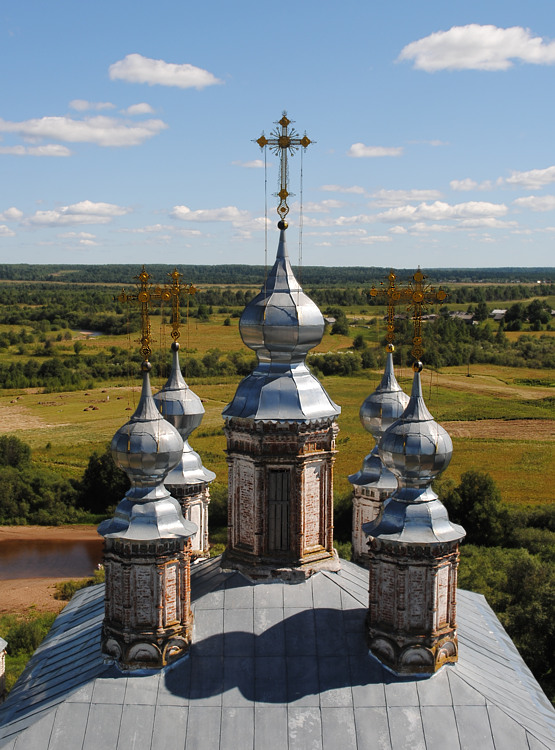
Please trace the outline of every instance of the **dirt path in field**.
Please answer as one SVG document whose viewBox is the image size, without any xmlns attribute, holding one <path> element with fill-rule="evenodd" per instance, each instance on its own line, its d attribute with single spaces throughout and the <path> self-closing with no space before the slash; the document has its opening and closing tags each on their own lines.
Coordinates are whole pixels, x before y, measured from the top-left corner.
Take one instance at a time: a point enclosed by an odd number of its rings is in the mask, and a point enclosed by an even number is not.
<svg viewBox="0 0 555 750">
<path fill-rule="evenodd" d="M 447 430 L 451 437 L 462 438 L 494 438 L 508 440 L 512 439 L 521 441 L 526 440 L 549 441 L 555 440 L 555 421 L 551 420 L 523 419 L 517 420 L 491 420 L 441 422 L 442 426 Z"/>
<path fill-rule="evenodd" d="M 71 575 L 66 578 L 40 578 L 0 580 L 0 614 L 25 614 L 31 610 L 42 612 L 59 612 L 67 602 L 54 599 L 55 584 L 63 580 L 72 580 Z M 59 527 L 39 526 L 17 526 L 11 527 L 1 526 L 0 531 L 0 542 L 10 540 L 18 540 L 23 542 L 31 540 L 36 541 L 42 540 L 57 541 L 80 540 L 98 540 L 96 526 L 63 526 Z"/>
</svg>

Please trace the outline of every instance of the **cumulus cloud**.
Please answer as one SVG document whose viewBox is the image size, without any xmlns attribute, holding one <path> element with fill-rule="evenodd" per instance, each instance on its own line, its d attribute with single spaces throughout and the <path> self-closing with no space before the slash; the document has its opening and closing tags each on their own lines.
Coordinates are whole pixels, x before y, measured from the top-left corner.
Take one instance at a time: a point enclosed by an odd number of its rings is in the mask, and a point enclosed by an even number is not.
<svg viewBox="0 0 555 750">
<path fill-rule="evenodd" d="M 79 239 L 92 240 L 96 238 L 96 235 L 86 232 L 64 232 L 57 235 L 59 238 L 66 239 Z"/>
<path fill-rule="evenodd" d="M 317 202 L 308 202 L 303 205 L 303 211 L 307 213 L 328 213 L 330 210 L 340 208 L 345 205 L 343 202 L 335 200 L 330 199 Z M 293 205 L 297 206 L 300 204 L 296 203 Z"/>
<path fill-rule="evenodd" d="M 86 100 L 80 99 L 75 99 L 70 102 L 69 105 L 70 108 L 80 112 L 85 111 L 99 111 L 109 109 L 114 109 L 115 105 L 109 102 L 90 102 Z"/>
<path fill-rule="evenodd" d="M 359 142 L 352 145 L 348 151 L 347 155 L 354 158 L 361 158 L 392 157 L 402 156 L 403 151 L 403 147 L 392 147 L 368 146 Z"/>
<path fill-rule="evenodd" d="M 544 169 L 537 169 L 526 171 L 513 171 L 510 177 L 506 178 L 505 183 L 528 189 L 539 189 L 555 181 L 555 166 L 551 166 Z"/>
<path fill-rule="evenodd" d="M 441 193 L 436 190 L 415 189 L 409 190 L 389 190 L 383 189 L 373 193 L 371 196 L 374 200 L 373 205 L 381 207 L 393 207 L 402 205 L 411 202 L 422 202 L 436 200 L 441 197 Z"/>
<path fill-rule="evenodd" d="M 168 127 L 163 121 L 157 119 L 147 120 L 138 124 L 131 124 L 124 121 L 104 116 L 97 116 L 80 120 L 65 117 L 45 117 L 19 122 L 11 122 L 0 119 L 0 132 L 15 133 L 23 137 L 32 139 L 43 138 L 71 142 L 86 142 L 106 147 L 111 146 L 132 146 L 140 144 Z"/>
<path fill-rule="evenodd" d="M 398 61 L 413 61 L 415 69 L 431 72 L 442 70 L 459 70 L 468 69 L 494 71 L 505 70 L 513 66 L 513 60 L 536 64 L 555 64 L 555 42 L 546 42 L 541 37 L 533 36 L 530 30 L 520 27 L 501 28 L 491 25 L 468 24 L 470 25 L 453 27 L 447 31 L 439 31 L 405 46 L 398 57 Z"/>
<path fill-rule="evenodd" d="M 138 228 L 124 228 L 117 231 L 138 234 L 177 234 L 183 236 L 201 236 L 201 230 L 178 228 L 172 225 L 154 224 L 156 225 L 149 225 Z"/>
<path fill-rule="evenodd" d="M 475 201 L 451 205 L 441 201 L 435 201 L 433 204 L 422 203 L 417 206 L 408 205 L 392 208 L 379 214 L 377 218 L 383 221 L 396 223 L 401 222 L 413 222 L 430 220 L 437 221 L 452 219 L 463 219 L 490 216 L 497 217 L 504 216 L 508 210 L 507 205 Z"/>
<path fill-rule="evenodd" d="M 32 156 L 63 157 L 70 156 L 72 153 L 70 149 L 64 146 L 57 144 L 48 144 L 40 146 L 25 146 L 21 145 L 0 147 L 0 154 L 3 154 L 19 156 Z"/>
<path fill-rule="evenodd" d="M 363 214 L 348 216 L 341 216 L 333 218 L 329 217 L 322 219 L 317 219 L 310 217 L 305 217 L 304 222 L 304 226 L 317 227 L 341 227 L 348 226 L 371 223 L 375 221 L 375 217 L 371 215 Z"/>
<path fill-rule="evenodd" d="M 183 64 L 168 63 L 163 60 L 158 60 L 145 57 L 139 54 L 135 53 L 128 55 L 122 60 L 116 62 L 109 67 L 109 76 L 111 80 L 122 80 L 134 83 L 145 83 L 149 85 L 175 86 L 181 88 L 195 88 L 199 90 L 209 86 L 222 83 L 222 81 L 215 77 L 212 73 L 187 63 Z"/>
<path fill-rule="evenodd" d="M 7 221 L 19 221 L 23 216 L 23 212 L 15 207 L 11 207 L 0 213 L 0 220 Z"/>
<path fill-rule="evenodd" d="M 328 192 L 334 192 L 350 194 L 364 194 L 365 192 L 364 188 L 357 186 L 345 186 L 335 185 L 321 185 L 320 190 Z"/>
<path fill-rule="evenodd" d="M 38 211 L 25 222 L 35 226 L 49 227 L 84 224 L 107 224 L 115 218 L 129 213 L 131 209 L 108 203 L 85 200 L 72 205 L 45 211 Z"/>
<path fill-rule="evenodd" d="M 457 191 L 466 192 L 474 190 L 480 191 L 485 190 L 490 190 L 494 187 L 490 180 L 479 183 L 470 178 L 466 178 L 461 180 L 453 180 L 449 183 L 452 190 Z"/>
<path fill-rule="evenodd" d="M 245 168 L 264 168 L 264 161 L 260 159 L 253 160 L 244 162 L 240 161 L 233 161 L 232 164 L 238 166 Z M 267 164 L 268 168 L 272 164 Z"/>
<path fill-rule="evenodd" d="M 536 196 L 533 195 L 516 199 L 512 204 L 518 207 L 531 210 L 535 212 L 543 212 L 555 210 L 555 196 L 551 195 L 541 196 Z"/>
<path fill-rule="evenodd" d="M 192 210 L 186 206 L 174 206 L 170 214 L 173 218 L 185 221 L 202 222 L 229 222 L 236 223 L 248 220 L 250 216 L 248 211 L 240 209 L 234 206 L 230 206 L 213 209 L 206 209 Z"/>
<path fill-rule="evenodd" d="M 12 237 L 16 236 L 16 233 L 6 225 L 0 225 L 0 237 Z"/>
<path fill-rule="evenodd" d="M 148 103 L 142 102 L 130 106 L 120 111 L 122 114 L 130 116 L 140 115 L 147 114 L 153 114 L 154 110 Z"/>
</svg>

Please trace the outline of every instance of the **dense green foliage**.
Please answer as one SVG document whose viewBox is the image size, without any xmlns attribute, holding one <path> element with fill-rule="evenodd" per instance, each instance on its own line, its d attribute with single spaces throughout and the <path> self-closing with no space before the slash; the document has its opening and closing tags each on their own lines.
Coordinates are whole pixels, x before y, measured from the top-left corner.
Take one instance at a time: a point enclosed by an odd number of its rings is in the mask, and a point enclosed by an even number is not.
<svg viewBox="0 0 555 750">
<path fill-rule="evenodd" d="M 93 574 L 90 578 L 64 581 L 55 584 L 56 591 L 54 595 L 55 600 L 69 601 L 77 591 L 97 584 L 104 583 L 105 579 L 105 570 L 103 566 L 100 566 Z"/>
<path fill-rule="evenodd" d="M 0 279 L 7 280 L 85 283 L 115 283 L 126 284 L 137 275 L 137 267 L 133 265 L 122 265 L 32 264 L 0 264 Z M 533 283 L 553 279 L 553 268 L 538 267 L 534 268 L 499 268 L 453 269 L 427 269 L 426 274 L 431 282 L 474 283 Z M 264 277 L 265 266 L 236 264 L 211 266 L 195 265 L 179 265 L 178 269 L 191 283 L 230 284 L 259 284 Z M 302 272 L 296 271 L 306 284 L 334 284 L 367 283 L 375 279 L 378 283 L 386 277 L 391 269 L 383 267 L 338 267 L 302 266 Z M 157 281 L 165 280 L 175 266 L 155 264 L 148 267 L 149 272 Z M 398 281 L 408 281 L 412 276 L 414 269 L 401 269 L 396 271 Z"/>
<path fill-rule="evenodd" d="M 28 660 L 47 634 L 56 616 L 54 613 L 42 614 L 33 612 L 23 617 L 12 615 L 6 615 L 0 616 L 0 634 L 8 643 L 6 659 L 6 690 L 9 692 L 20 675 Z"/>
</svg>

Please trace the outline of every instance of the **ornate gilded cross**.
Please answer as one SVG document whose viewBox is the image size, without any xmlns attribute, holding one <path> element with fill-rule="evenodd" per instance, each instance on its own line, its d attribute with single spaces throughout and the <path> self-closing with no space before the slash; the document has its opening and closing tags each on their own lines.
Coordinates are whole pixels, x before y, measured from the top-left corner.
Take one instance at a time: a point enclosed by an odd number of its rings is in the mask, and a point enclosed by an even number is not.
<svg viewBox="0 0 555 750">
<path fill-rule="evenodd" d="M 170 288 L 165 288 L 161 293 L 162 300 L 166 301 L 171 299 L 172 303 L 172 330 L 170 335 L 175 342 L 180 338 L 180 303 L 182 294 L 191 295 L 196 294 L 197 289 L 192 283 L 184 284 L 180 281 L 183 275 L 175 269 L 167 275 L 173 280 Z"/>
<path fill-rule="evenodd" d="M 442 288 L 436 291 L 434 287 L 424 283 L 426 277 L 419 268 L 413 276 L 413 280 L 404 291 L 404 296 L 409 300 L 408 309 L 413 311 L 414 332 L 412 354 L 416 360 L 420 360 L 422 353 L 422 334 L 421 330 L 422 320 L 422 310 L 430 304 L 444 301 L 448 295 Z"/>
<path fill-rule="evenodd" d="M 388 342 L 388 352 L 390 344 L 392 346 L 395 339 L 395 324 L 394 320 L 395 314 L 395 306 L 401 302 L 405 290 L 400 289 L 395 285 L 396 275 L 392 269 L 388 275 L 388 286 L 381 282 L 382 289 L 378 290 L 373 286 L 370 291 L 370 295 L 374 298 L 381 298 L 387 300 L 387 328 L 386 339 Z"/>
<path fill-rule="evenodd" d="M 256 141 L 262 149 L 269 145 L 272 152 L 280 158 L 280 190 L 276 195 L 281 200 L 277 209 L 278 214 L 283 221 L 290 210 L 287 201 L 288 197 L 295 194 L 289 193 L 287 188 L 288 182 L 288 155 L 293 156 L 300 146 L 305 149 L 313 142 L 307 137 L 306 131 L 302 139 L 294 128 L 288 129 L 293 121 L 289 120 L 285 111 L 284 111 L 281 119 L 274 124 L 277 126 L 272 132 L 270 138 L 265 138 L 264 132 Z"/>
<path fill-rule="evenodd" d="M 142 269 L 139 275 L 135 277 L 137 284 L 138 290 L 136 294 L 127 294 L 124 288 L 116 299 L 121 303 L 128 303 L 134 301 L 140 304 L 141 327 L 140 350 L 144 361 L 148 362 L 152 352 L 151 345 L 152 342 L 151 335 L 149 309 L 153 295 L 152 284 L 149 283 L 150 276 L 143 265 Z"/>
</svg>

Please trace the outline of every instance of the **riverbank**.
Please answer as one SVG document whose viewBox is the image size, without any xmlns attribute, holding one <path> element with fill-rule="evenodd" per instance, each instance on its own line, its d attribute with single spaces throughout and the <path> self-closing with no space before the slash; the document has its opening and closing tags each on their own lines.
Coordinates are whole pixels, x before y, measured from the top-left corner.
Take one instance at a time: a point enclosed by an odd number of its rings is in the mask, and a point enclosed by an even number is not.
<svg viewBox="0 0 555 750">
<path fill-rule="evenodd" d="M 5 580 L 0 580 L 0 614 L 26 614 L 31 611 L 42 612 L 59 612 L 67 602 L 54 599 L 55 589 L 55 584 L 61 581 L 73 579 L 77 577 L 69 575 L 58 577 L 16 578 Z M 76 541 L 83 542 L 95 541 L 99 539 L 95 526 L 0 526 L 0 543 L 20 541 L 22 544 L 42 541 L 67 543 Z"/>
</svg>

